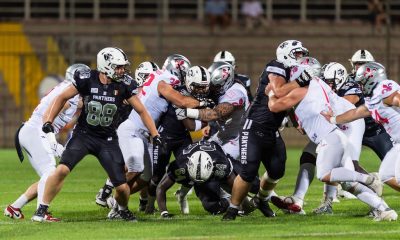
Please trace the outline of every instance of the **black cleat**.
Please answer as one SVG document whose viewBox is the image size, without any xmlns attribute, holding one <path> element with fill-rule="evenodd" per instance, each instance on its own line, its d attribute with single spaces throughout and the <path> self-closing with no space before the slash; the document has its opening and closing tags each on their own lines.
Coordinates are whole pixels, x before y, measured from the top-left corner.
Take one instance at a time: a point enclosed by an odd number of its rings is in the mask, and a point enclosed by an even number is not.
<svg viewBox="0 0 400 240">
<path fill-rule="evenodd" d="M 238 215 L 238 209 L 230 207 L 229 207 L 224 215 L 223 214 L 222 221 L 231 221 L 235 220 L 237 215 Z"/>
<path fill-rule="evenodd" d="M 118 214 L 120 217 L 122 219 L 126 221 L 137 222 L 137 218 L 136 217 L 129 209 L 124 209 L 126 210 L 118 210 Z"/>
<path fill-rule="evenodd" d="M 276 216 L 275 212 L 271 209 L 268 203 L 268 201 L 264 201 L 262 200 L 257 196 L 256 196 L 252 199 L 254 204 L 254 205 L 262 212 L 265 217 L 276 217 Z"/>
<path fill-rule="evenodd" d="M 138 210 L 139 212 L 143 212 L 147 209 L 146 208 L 148 202 L 147 198 L 146 200 L 140 199 L 139 200 L 139 206 Z"/>
</svg>

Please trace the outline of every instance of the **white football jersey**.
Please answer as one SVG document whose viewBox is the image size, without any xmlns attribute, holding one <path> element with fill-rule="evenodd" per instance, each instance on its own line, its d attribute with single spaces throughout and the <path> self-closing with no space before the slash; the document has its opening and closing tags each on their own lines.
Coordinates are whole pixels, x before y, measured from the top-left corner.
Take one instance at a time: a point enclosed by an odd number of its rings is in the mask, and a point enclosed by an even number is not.
<svg viewBox="0 0 400 240">
<path fill-rule="evenodd" d="M 300 126 L 304 129 L 308 136 L 311 141 L 317 144 L 323 139 L 332 131 L 337 128 L 337 126 L 327 121 L 321 114 L 321 112 L 327 112 L 332 109 L 331 103 L 334 98 L 339 98 L 332 90 L 328 85 L 318 78 L 314 78 L 310 83 L 307 93 L 303 99 L 296 108 L 295 113 L 298 119 Z"/>
<path fill-rule="evenodd" d="M 42 98 L 39 104 L 35 109 L 29 120 L 24 123 L 33 127 L 42 128 L 43 122 L 43 116 L 47 109 L 56 97 L 62 93 L 71 83 L 69 82 L 63 81 L 51 90 L 46 96 Z M 60 113 L 54 120 L 53 124 L 55 132 L 56 133 L 67 124 L 71 120 L 77 109 L 78 104 L 79 100 L 79 95 L 76 96 L 68 100 L 70 107 L 65 111 Z"/>
<path fill-rule="evenodd" d="M 293 81 L 299 77 L 306 67 L 307 66 L 301 65 L 296 65 L 295 67 L 294 65 L 291 69 L 290 75 L 290 79 L 288 80 Z"/>
<path fill-rule="evenodd" d="M 248 97 L 247 92 L 244 86 L 239 83 L 234 83 L 223 95 L 218 98 L 218 104 L 223 103 L 229 103 L 235 106 L 238 106 L 238 108 L 234 110 L 230 118 L 224 121 L 218 121 L 220 127 L 218 137 L 224 142 L 237 137 L 241 128 L 241 118 L 242 116 L 248 108 L 250 104 Z"/>
<path fill-rule="evenodd" d="M 151 74 L 150 74 L 142 88 L 139 97 L 141 101 L 149 113 L 155 123 L 157 124 L 162 114 L 166 112 L 168 107 L 168 101 L 164 97 L 159 94 L 158 89 L 158 85 L 162 80 L 172 86 L 176 86 L 180 85 L 180 80 L 174 75 L 173 75 L 168 71 L 163 71 L 159 70 Z M 132 110 L 128 118 L 133 121 L 136 127 L 145 131 L 148 131 L 141 119 L 138 113 L 134 110 Z"/>
<path fill-rule="evenodd" d="M 388 134 L 393 138 L 395 142 L 400 142 L 400 110 L 398 107 L 394 107 L 388 106 L 383 103 L 383 100 L 395 92 L 400 90 L 400 86 L 394 81 L 390 80 L 383 80 L 385 81 L 380 81 L 373 91 L 372 96 L 370 97 L 365 97 L 365 104 L 370 112 L 373 119 L 377 122 L 383 125 Z"/>
</svg>

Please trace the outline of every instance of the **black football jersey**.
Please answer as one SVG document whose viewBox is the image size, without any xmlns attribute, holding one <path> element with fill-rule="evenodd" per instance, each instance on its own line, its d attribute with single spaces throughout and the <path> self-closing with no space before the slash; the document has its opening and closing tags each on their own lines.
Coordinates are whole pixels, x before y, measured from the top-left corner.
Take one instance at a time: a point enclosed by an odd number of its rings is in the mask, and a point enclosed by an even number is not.
<svg viewBox="0 0 400 240">
<path fill-rule="evenodd" d="M 175 112 L 176 108 L 173 104 L 170 103 L 167 110 L 161 117 L 159 123 L 159 132 L 165 139 L 174 140 L 178 140 L 186 138 L 189 136 L 189 132 L 185 127 L 181 120 L 178 120 Z M 182 95 L 188 96 L 189 94 L 184 86 L 182 86 L 177 89 Z"/>
<path fill-rule="evenodd" d="M 338 95 L 342 97 L 346 95 L 356 95 L 360 97 L 359 101 L 354 105 L 357 107 L 361 105 L 364 105 L 365 103 L 364 97 L 362 93 L 361 86 L 353 79 L 355 78 L 354 74 L 350 74 L 352 75 L 349 75 L 346 83 L 339 89 L 338 94 Z M 365 125 L 365 129 L 364 136 L 368 137 L 371 136 L 377 135 L 377 134 L 385 132 L 385 131 L 384 127 L 380 124 L 376 123 L 374 119 L 371 117 L 366 117 L 365 119 L 364 117 Z"/>
<path fill-rule="evenodd" d="M 119 82 L 113 81 L 109 84 L 101 84 L 99 77 L 99 72 L 95 70 L 84 72 L 76 72 L 74 76 L 75 81 L 74 85 L 82 97 L 84 102 L 82 112 L 79 117 L 77 125 L 75 129 L 80 130 L 97 137 L 106 138 L 112 137 L 116 138 L 116 128 L 118 127 L 120 110 L 124 99 L 128 99 L 132 96 L 138 94 L 137 85 L 130 82 L 124 81 Z"/>
<path fill-rule="evenodd" d="M 176 160 L 170 163 L 167 172 L 168 176 L 176 182 L 185 185 L 194 185 L 195 183 L 190 179 L 187 168 L 187 162 L 190 156 L 194 153 L 198 151 L 205 151 L 210 155 L 213 160 L 213 166 L 214 164 L 213 172 L 209 180 L 214 180 L 221 181 L 225 180 L 231 173 L 233 169 L 232 165 L 230 161 L 226 156 L 222 149 L 217 143 L 213 142 L 200 141 L 189 145 L 189 146 L 182 150 L 182 151 L 176 158 Z"/>
<path fill-rule="evenodd" d="M 268 96 L 265 95 L 265 89 L 270 81 L 268 77 L 270 73 L 278 75 L 284 78 L 288 82 L 290 78 L 290 68 L 286 67 L 281 63 L 273 59 L 271 62 L 267 64 L 263 72 L 262 72 L 256 94 L 252 104 L 248 110 L 247 114 L 247 118 L 264 125 L 268 129 L 278 130 L 285 115 L 286 115 L 286 111 L 275 113 L 271 112 L 268 107 Z"/>
</svg>

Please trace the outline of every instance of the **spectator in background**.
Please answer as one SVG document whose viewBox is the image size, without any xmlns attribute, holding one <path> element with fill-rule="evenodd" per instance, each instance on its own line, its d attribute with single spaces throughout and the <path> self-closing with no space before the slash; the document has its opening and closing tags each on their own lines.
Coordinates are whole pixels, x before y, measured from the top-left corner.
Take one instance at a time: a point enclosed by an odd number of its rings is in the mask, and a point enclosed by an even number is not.
<svg viewBox="0 0 400 240">
<path fill-rule="evenodd" d="M 228 4 L 226 0 L 207 0 L 205 4 L 205 13 L 209 22 L 211 34 L 215 32 L 215 25 L 219 25 L 221 29 L 228 27 L 230 23 L 230 19 L 228 13 Z"/>
<path fill-rule="evenodd" d="M 369 0 L 368 5 L 368 9 L 370 13 L 371 21 L 375 28 L 374 30 L 379 33 L 382 32 L 382 24 L 387 22 L 386 21 L 387 15 L 385 11 L 383 0 Z"/>
<path fill-rule="evenodd" d="M 261 2 L 257 0 L 245 0 L 242 5 L 241 8 L 241 14 L 246 17 L 245 18 L 246 29 L 248 30 L 252 30 L 256 25 L 262 24 L 263 26 L 267 26 L 267 21 L 264 19 L 263 14 L 263 10 Z"/>
</svg>

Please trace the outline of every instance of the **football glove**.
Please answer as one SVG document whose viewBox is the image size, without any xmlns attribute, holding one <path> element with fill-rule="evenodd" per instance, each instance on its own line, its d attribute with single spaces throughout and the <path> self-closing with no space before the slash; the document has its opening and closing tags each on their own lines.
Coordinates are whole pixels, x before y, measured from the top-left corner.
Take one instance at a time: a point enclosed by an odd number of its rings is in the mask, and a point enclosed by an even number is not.
<svg viewBox="0 0 400 240">
<path fill-rule="evenodd" d="M 177 108 L 175 111 L 176 115 L 178 120 L 183 120 L 187 118 L 187 113 L 186 109 Z"/>
<path fill-rule="evenodd" d="M 57 143 L 57 145 L 55 149 L 52 149 L 55 157 L 61 158 L 62 154 L 65 149 L 63 145 Z"/>
<path fill-rule="evenodd" d="M 300 87 L 303 87 L 308 86 L 312 78 L 312 74 L 308 71 L 310 70 L 304 69 L 302 73 L 300 75 L 295 81 L 298 83 Z"/>
<path fill-rule="evenodd" d="M 47 121 L 49 122 L 44 123 L 42 127 L 42 131 L 47 134 L 47 133 L 51 132 L 54 133 L 54 128 L 52 124 L 52 122 L 51 122 Z"/>
<path fill-rule="evenodd" d="M 199 107 L 210 108 L 211 108 L 211 109 L 215 107 L 216 104 L 215 103 L 212 99 L 201 99 L 200 102 Z"/>
</svg>

